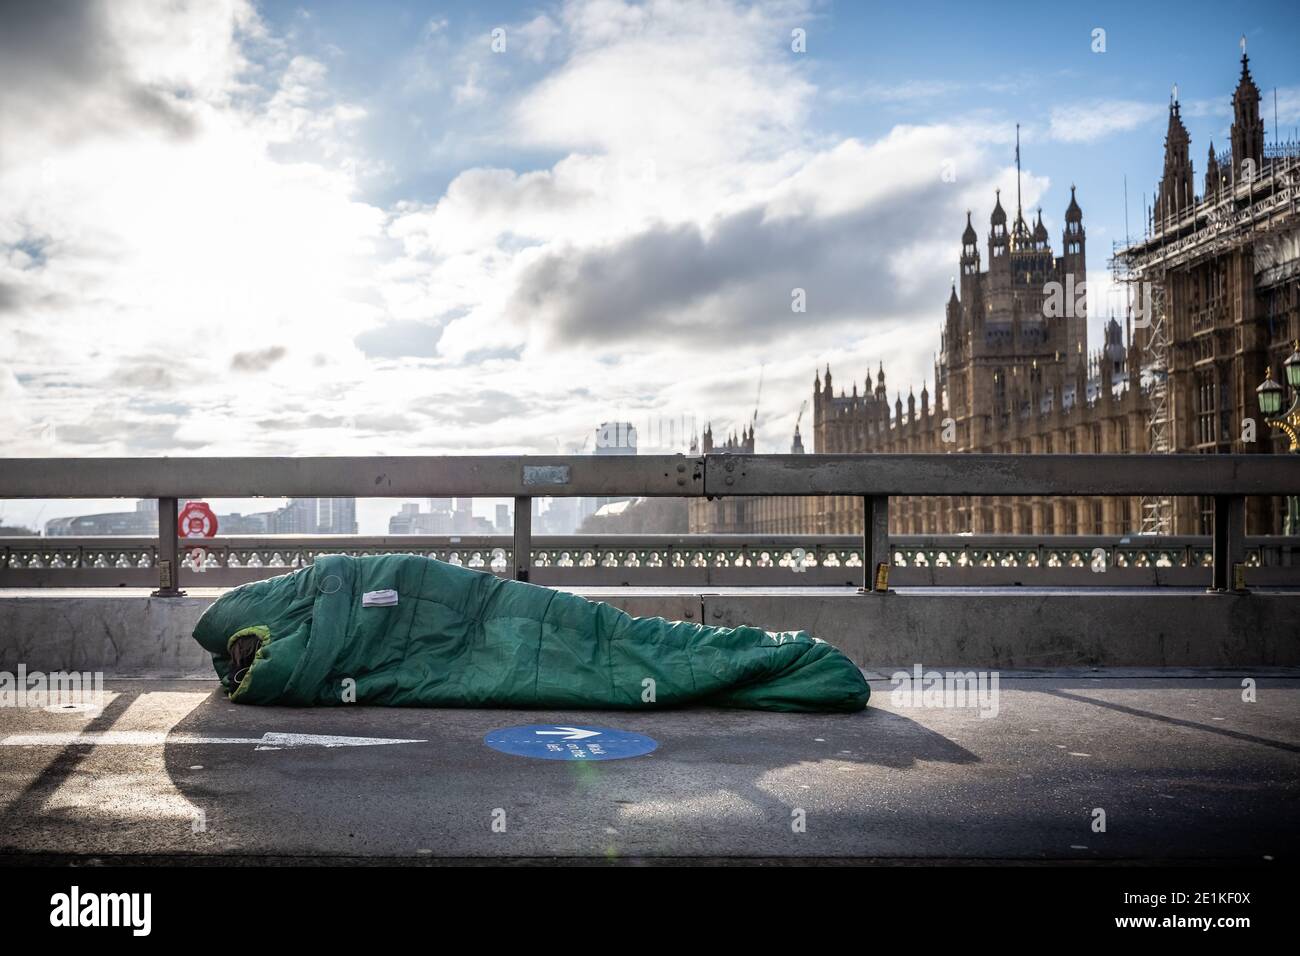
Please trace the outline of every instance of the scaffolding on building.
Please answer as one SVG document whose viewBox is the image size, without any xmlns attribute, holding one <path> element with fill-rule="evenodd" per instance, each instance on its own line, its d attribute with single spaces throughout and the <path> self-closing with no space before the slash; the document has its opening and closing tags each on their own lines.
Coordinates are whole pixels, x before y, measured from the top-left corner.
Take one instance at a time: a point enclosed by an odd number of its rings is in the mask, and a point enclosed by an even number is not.
<svg viewBox="0 0 1300 956">
<path fill-rule="evenodd" d="M 1147 451 L 1163 455 L 1173 451 L 1169 390 L 1169 337 L 1166 321 L 1164 271 L 1159 261 L 1138 270 L 1127 253 L 1132 245 L 1116 242 L 1110 264 L 1113 280 L 1126 289 L 1126 320 L 1131 330 L 1135 329 L 1133 302 L 1136 291 L 1140 312 L 1135 328 L 1149 330 L 1141 339 L 1142 356 L 1139 379 L 1148 398 L 1147 432 Z M 1142 496 L 1140 503 L 1140 533 L 1145 535 L 1172 534 L 1172 500 L 1167 496 Z"/>
<path fill-rule="evenodd" d="M 1300 229 L 1300 144 L 1285 143 L 1265 147 L 1262 164 L 1245 161 L 1238 170 L 1229 153 L 1224 155 L 1222 168 L 1229 171 L 1214 195 L 1197 199 L 1184 209 L 1170 215 L 1150 217 L 1143 240 L 1114 244 L 1110 263 L 1113 280 L 1126 286 L 1130 322 L 1136 294 L 1141 324 L 1148 332 L 1143 338 L 1141 379 L 1149 394 L 1148 446 L 1151 453 L 1170 453 L 1176 450 L 1169 382 L 1172 330 L 1167 312 L 1167 278 L 1170 273 L 1217 256 L 1238 245 L 1255 242 L 1286 231 Z M 1172 498 L 1144 497 L 1141 503 L 1141 533 L 1146 534 L 1172 534 Z"/>
</svg>

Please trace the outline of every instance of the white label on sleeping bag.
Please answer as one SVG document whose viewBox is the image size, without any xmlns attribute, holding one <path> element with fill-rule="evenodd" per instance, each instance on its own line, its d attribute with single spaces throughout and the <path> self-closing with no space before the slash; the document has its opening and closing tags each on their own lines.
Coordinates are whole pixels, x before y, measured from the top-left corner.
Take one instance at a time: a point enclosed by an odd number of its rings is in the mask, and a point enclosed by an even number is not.
<svg viewBox="0 0 1300 956">
<path fill-rule="evenodd" d="M 391 589 L 385 589 L 376 591 L 364 592 L 362 603 L 363 607 L 380 606 L 390 606 L 398 604 L 398 591 Z"/>
</svg>

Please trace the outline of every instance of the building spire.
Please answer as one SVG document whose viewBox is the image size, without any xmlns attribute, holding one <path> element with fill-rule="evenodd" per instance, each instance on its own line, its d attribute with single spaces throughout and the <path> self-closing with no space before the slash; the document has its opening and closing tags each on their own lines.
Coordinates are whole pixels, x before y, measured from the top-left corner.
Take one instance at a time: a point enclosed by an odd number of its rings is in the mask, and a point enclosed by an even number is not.
<svg viewBox="0 0 1300 956">
<path fill-rule="evenodd" d="M 1021 169 L 1020 146 L 1020 124 L 1016 123 L 1016 142 L 1015 157 L 1017 172 L 1017 220 L 1021 220 Z"/>
<path fill-rule="evenodd" d="M 1234 117 L 1230 132 L 1234 179 L 1243 174 L 1243 165 L 1249 161 L 1257 172 L 1262 166 L 1264 161 L 1264 130 L 1260 109 L 1260 91 L 1250 75 L 1244 34 L 1241 39 L 1242 53 L 1242 64 L 1241 75 L 1232 100 Z"/>
<path fill-rule="evenodd" d="M 1076 187 L 1073 183 L 1071 186 L 1071 200 L 1067 208 L 1065 216 L 1067 222 L 1080 222 L 1082 218 L 1082 212 L 1077 202 L 1076 193 Z"/>
</svg>

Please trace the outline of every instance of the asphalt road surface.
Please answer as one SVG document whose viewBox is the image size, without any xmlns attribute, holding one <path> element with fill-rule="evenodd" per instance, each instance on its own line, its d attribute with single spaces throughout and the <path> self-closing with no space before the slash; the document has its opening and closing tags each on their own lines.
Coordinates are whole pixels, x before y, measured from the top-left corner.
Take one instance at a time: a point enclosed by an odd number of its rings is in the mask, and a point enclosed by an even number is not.
<svg viewBox="0 0 1300 956">
<path fill-rule="evenodd" d="M 446 858 L 704 858 L 863 857 L 881 860 L 1280 861 L 1295 859 L 1300 817 L 1300 676 L 1293 672 L 1108 672 L 1001 675 L 996 716 L 981 716 L 977 708 L 906 706 L 875 673 L 872 707 L 856 715 L 794 715 L 703 709 L 629 712 L 387 709 L 370 707 L 266 708 L 231 705 L 212 681 L 109 680 L 101 714 L 38 706 L 0 708 L 0 857 L 5 862 L 223 859 L 264 862 L 350 858 L 418 862 Z M 484 744 L 489 731 L 521 725 L 614 729 L 650 736 L 659 746 L 647 755 L 616 760 L 546 760 L 503 753 Z M 1243 676 L 1257 681 L 1256 700 L 1243 700 Z"/>
</svg>

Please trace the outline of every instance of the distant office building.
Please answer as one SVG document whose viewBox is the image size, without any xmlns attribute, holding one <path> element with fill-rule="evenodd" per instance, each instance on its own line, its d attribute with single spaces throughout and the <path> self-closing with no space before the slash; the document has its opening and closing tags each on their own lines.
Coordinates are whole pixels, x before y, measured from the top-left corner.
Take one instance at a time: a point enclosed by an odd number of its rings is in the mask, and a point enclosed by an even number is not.
<svg viewBox="0 0 1300 956">
<path fill-rule="evenodd" d="M 102 513 L 50 519 L 45 524 L 45 536 L 103 536 L 158 535 L 158 516 L 155 502 L 141 501 L 133 511 Z"/>
<path fill-rule="evenodd" d="M 534 510 L 532 527 L 535 533 L 550 534 L 564 534 L 571 533 L 578 527 L 577 512 L 578 499 L 566 498 L 550 498 L 546 499 L 533 499 Z"/>
<path fill-rule="evenodd" d="M 343 497 L 339 498 L 290 498 L 288 504 L 268 514 L 266 533 L 277 534 L 306 535 L 321 533 L 336 534 L 357 534 L 355 498 Z"/>
<path fill-rule="evenodd" d="M 258 535 L 267 533 L 268 519 L 274 512 L 262 512 L 245 515 L 240 513 L 234 513 L 223 515 L 218 515 L 218 534 L 223 535 Z"/>
<path fill-rule="evenodd" d="M 400 506 L 398 514 L 389 517 L 388 530 L 389 535 L 410 534 L 415 533 L 416 520 L 420 514 L 420 507 L 418 503 L 407 503 Z"/>
<path fill-rule="evenodd" d="M 392 535 L 417 534 L 427 535 L 448 534 L 452 532 L 452 519 L 450 511 L 444 510 L 421 512 L 419 503 L 406 503 L 401 506 L 399 513 L 389 518 L 388 533 Z"/>
<path fill-rule="evenodd" d="M 292 498 L 286 506 L 272 511 L 249 514 L 233 513 L 217 515 L 218 535 L 296 534 L 303 535 L 322 533 L 357 534 L 355 498 Z M 133 511 L 102 513 L 51 519 L 45 523 L 46 536 L 103 536 L 158 535 L 158 508 L 156 499 L 142 499 L 137 502 Z M 181 508 L 188 501 L 197 499 L 180 499 Z"/>
<path fill-rule="evenodd" d="M 425 499 L 434 503 L 450 505 L 450 510 L 443 508 L 431 511 L 421 511 L 420 503 L 404 503 L 397 514 L 390 517 L 388 533 L 394 535 L 410 534 L 435 535 L 464 534 L 468 535 L 491 534 L 497 530 L 493 523 L 484 517 L 474 515 L 472 511 L 472 499 L 468 498 L 453 499 Z M 501 513 L 499 505 L 498 510 L 498 521 Z M 509 520 L 507 511 L 507 525 Z"/>
<path fill-rule="evenodd" d="M 305 535 L 317 532 L 317 498 L 291 498 L 288 504 L 272 513 L 269 520 L 268 533 L 275 534 Z"/>
<path fill-rule="evenodd" d="M 510 507 L 506 504 L 498 503 L 495 508 L 496 519 L 495 523 L 496 531 L 506 533 L 513 531 L 513 525 Z"/>
<path fill-rule="evenodd" d="M 356 502 L 354 497 L 331 497 L 317 499 L 317 528 L 320 533 L 345 534 L 357 534 Z"/>
<path fill-rule="evenodd" d="M 472 510 L 472 498 L 456 498 L 453 503 L 452 520 L 452 531 L 457 534 L 473 533 L 477 525 Z"/>
</svg>

